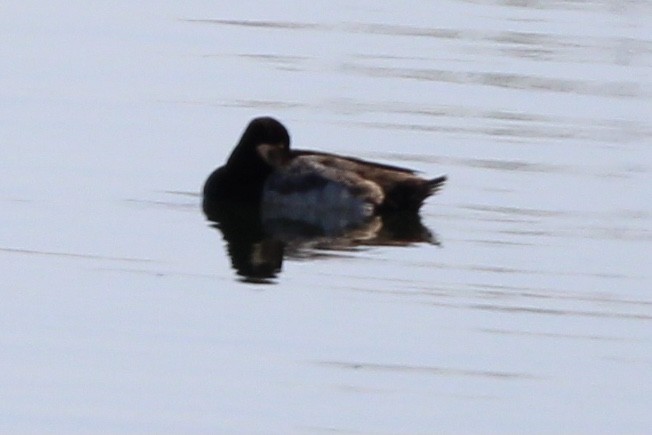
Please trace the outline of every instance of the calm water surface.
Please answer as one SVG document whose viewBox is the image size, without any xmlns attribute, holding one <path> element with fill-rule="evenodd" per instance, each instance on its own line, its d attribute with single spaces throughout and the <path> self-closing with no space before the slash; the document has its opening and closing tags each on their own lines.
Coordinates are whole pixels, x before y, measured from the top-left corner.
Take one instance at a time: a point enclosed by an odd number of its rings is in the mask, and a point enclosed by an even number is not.
<svg viewBox="0 0 652 435">
<path fill-rule="evenodd" d="M 198 1 L 93 6 L 84 2 L 11 2 L 0 7 L 3 67 L 0 77 L 0 270 L 2 274 L 0 320 L 0 433 L 333 433 L 388 434 L 467 433 L 649 433 L 652 429 L 652 271 L 652 3 L 648 1 L 469 1 L 434 2 L 240 2 L 221 6 Z M 409 166 L 432 176 L 447 173 L 450 180 L 442 193 L 427 202 L 411 233 L 397 236 L 388 222 L 346 238 L 289 238 L 281 255 L 273 242 L 262 249 L 277 261 L 275 277 L 251 282 L 234 268 L 224 231 L 212 227 L 201 212 L 199 191 L 206 176 L 227 157 L 249 119 L 262 113 L 276 116 L 289 127 L 294 145 Z"/>
</svg>

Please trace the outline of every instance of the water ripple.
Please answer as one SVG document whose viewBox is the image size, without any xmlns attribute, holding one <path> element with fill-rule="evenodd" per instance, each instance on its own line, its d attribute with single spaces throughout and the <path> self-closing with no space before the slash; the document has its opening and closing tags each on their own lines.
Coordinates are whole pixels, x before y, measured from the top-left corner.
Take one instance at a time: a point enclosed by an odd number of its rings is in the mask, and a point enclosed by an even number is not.
<svg viewBox="0 0 652 435">
<path fill-rule="evenodd" d="M 519 90 L 538 91 L 545 91 L 586 95 L 625 98 L 631 98 L 650 97 L 650 92 L 643 88 L 641 84 L 635 81 L 623 81 L 591 82 L 582 80 L 535 76 L 526 74 L 498 72 L 457 71 L 432 68 L 415 68 L 376 66 L 367 66 L 351 62 L 343 64 L 342 69 L 352 74 L 358 74 L 373 77 L 391 78 L 438 82 L 457 84 L 470 84 Z"/>
<path fill-rule="evenodd" d="M 315 363 L 324 366 L 329 366 L 346 370 L 393 372 L 404 373 L 427 374 L 439 376 L 478 377 L 502 380 L 531 379 L 542 379 L 539 377 L 525 373 L 501 371 L 462 369 L 456 368 L 429 366 L 421 366 L 398 364 L 388 364 L 361 362 L 323 361 L 319 361 Z"/>
</svg>

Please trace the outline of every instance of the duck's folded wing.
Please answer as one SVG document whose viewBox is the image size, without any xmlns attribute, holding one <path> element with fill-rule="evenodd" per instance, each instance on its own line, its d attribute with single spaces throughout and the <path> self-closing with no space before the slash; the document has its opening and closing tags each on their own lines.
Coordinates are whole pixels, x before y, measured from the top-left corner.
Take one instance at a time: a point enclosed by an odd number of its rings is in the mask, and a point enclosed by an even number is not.
<svg viewBox="0 0 652 435">
<path fill-rule="evenodd" d="M 289 206 L 298 207 L 327 208 L 342 209 L 359 207 L 365 205 L 372 212 L 384 201 L 384 193 L 379 185 L 362 177 L 358 173 L 336 165 L 328 165 L 311 156 L 301 156 L 293 159 L 285 166 L 276 170 L 267 180 L 265 190 L 269 192 L 266 196 L 266 200 L 278 203 L 285 203 Z"/>
<path fill-rule="evenodd" d="M 375 209 L 379 211 L 400 210 L 410 210 L 415 211 L 419 209 L 427 197 L 437 192 L 442 186 L 446 180 L 445 176 L 429 180 L 419 176 L 409 169 L 399 168 L 386 165 L 327 154 L 314 154 L 309 159 L 335 171 L 347 174 L 354 174 L 358 177 L 381 188 L 383 202 Z"/>
</svg>

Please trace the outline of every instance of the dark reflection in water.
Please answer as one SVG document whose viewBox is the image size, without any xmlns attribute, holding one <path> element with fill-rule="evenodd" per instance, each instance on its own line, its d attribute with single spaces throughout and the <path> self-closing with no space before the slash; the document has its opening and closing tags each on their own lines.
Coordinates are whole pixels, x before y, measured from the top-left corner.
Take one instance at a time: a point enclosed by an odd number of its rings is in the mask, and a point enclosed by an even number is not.
<svg viewBox="0 0 652 435">
<path fill-rule="evenodd" d="M 221 232 L 226 243 L 226 248 L 236 273 L 246 282 L 271 284 L 281 271 L 284 257 L 307 259 L 316 259 L 330 256 L 328 253 L 350 251 L 362 246 L 408 246 L 415 243 L 428 243 L 440 245 L 434 233 L 424 226 L 418 213 L 397 212 L 374 217 L 367 221 L 355 224 L 341 220 L 338 216 L 321 216 L 319 220 L 302 221 L 281 217 L 277 213 L 252 205 L 232 204 L 203 201 L 203 209 L 208 219 L 214 223 L 213 227 Z"/>
</svg>

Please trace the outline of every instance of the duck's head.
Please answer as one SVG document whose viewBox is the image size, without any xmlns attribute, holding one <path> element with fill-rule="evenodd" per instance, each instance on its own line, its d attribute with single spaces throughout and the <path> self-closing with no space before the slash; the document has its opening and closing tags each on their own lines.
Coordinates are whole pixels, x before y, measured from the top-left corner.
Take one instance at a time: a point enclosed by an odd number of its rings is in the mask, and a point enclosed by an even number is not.
<svg viewBox="0 0 652 435">
<path fill-rule="evenodd" d="M 245 130 L 239 142 L 227 161 L 227 166 L 236 170 L 244 171 L 251 174 L 251 172 L 257 173 L 270 165 L 263 159 L 258 149 L 259 145 L 271 145 L 275 148 L 289 153 L 290 139 L 289 134 L 286 128 L 278 121 L 271 117 L 260 117 L 252 120 Z"/>
<path fill-rule="evenodd" d="M 283 162 L 284 156 L 289 156 L 289 147 L 290 139 L 286 128 L 278 121 L 270 117 L 260 117 L 252 120 L 245 130 L 240 140 L 228 159 L 225 165 L 215 170 L 209 177 L 204 186 L 204 198 L 210 202 L 221 201 L 255 202 L 260 199 L 264 183 L 273 170 Z"/>
</svg>

